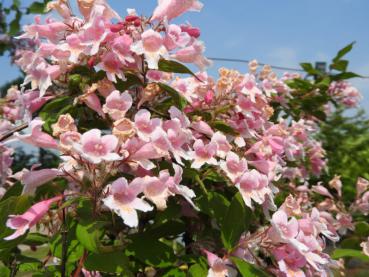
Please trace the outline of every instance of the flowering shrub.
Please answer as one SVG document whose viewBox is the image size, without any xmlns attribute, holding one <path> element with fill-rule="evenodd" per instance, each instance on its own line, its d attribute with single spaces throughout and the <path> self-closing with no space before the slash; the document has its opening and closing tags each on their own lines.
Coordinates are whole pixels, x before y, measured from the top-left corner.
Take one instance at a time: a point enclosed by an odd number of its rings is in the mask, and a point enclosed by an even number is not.
<svg viewBox="0 0 369 277">
<path fill-rule="evenodd" d="M 200 11 L 203 4 L 196 0 L 161 0 L 151 17 L 140 16 L 131 8 L 123 18 L 103 0 L 77 0 L 81 17 L 75 16 L 66 0 L 49 2 L 48 8 L 59 13 L 60 20 L 35 18 L 35 23 L 24 27 L 24 32 L 19 38 L 33 41 L 33 46 L 16 52 L 16 63 L 26 74 L 22 87 L 11 87 L 1 102 L 0 140 L 1 158 L 1 184 L 0 219 L 2 224 L 0 257 L 6 273 L 31 272 L 36 276 L 104 276 L 112 274 L 123 276 L 249 276 L 327 276 L 333 271 L 343 270 L 344 262 L 335 258 L 354 256 L 367 261 L 369 227 L 365 220 L 369 210 L 368 180 L 358 179 L 355 202 L 349 203 L 343 199 L 342 184 L 339 175 L 328 183 L 319 182 L 320 175 L 327 170 L 327 156 L 317 136 L 320 126 L 334 106 L 354 107 L 360 99 L 360 93 L 344 80 L 358 75 L 346 71 L 348 62 L 341 58 L 352 48 L 352 44 L 342 49 L 332 61 L 330 73 L 319 72 L 307 63 L 301 65 L 312 78 L 304 79 L 296 74 L 286 74 L 280 78 L 267 66 L 260 68 L 255 60 L 250 62 L 248 74 L 222 68 L 216 80 L 203 70 L 212 63 L 204 56 L 204 46 L 199 29 L 188 24 L 176 25 L 171 20 L 190 10 Z M 58 167 L 52 168 L 47 163 L 17 172 L 11 170 L 14 140 L 59 153 Z M 358 224 L 361 230 L 357 235 L 364 250 L 332 249 L 342 236 L 353 233 Z M 45 255 L 39 260 L 31 256 L 24 245 Z M 194 73 L 183 64 L 196 65 L 200 72 Z"/>
</svg>

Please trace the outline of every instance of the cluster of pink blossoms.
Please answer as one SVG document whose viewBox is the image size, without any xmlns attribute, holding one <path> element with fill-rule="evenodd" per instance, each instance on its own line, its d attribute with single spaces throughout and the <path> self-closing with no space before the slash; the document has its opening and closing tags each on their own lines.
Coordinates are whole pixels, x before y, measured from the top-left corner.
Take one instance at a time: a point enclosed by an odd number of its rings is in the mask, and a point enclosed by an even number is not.
<svg viewBox="0 0 369 277">
<path fill-rule="evenodd" d="M 337 82 L 332 82 L 330 86 L 328 91 L 331 96 L 339 103 L 349 108 L 356 107 L 361 99 L 362 99 L 362 95 L 361 94 L 356 87 L 353 86 L 349 83 L 345 81 L 341 81 Z"/>
<path fill-rule="evenodd" d="M 28 129 L 25 133 L 15 132 L 13 138 L 34 146 L 59 151 L 62 161 L 58 168 L 23 170 L 13 175 L 10 170 L 12 149 L 0 143 L 2 185 L 9 188 L 18 179 L 24 186 L 23 193 L 33 195 L 38 187 L 59 177 L 68 181 L 67 198 L 77 194 L 86 194 L 97 201 L 97 207 L 110 210 L 122 218 L 125 225 L 135 229 L 139 224 L 139 213 L 166 209 L 169 197 L 180 196 L 181 201 L 197 210 L 194 189 L 181 184 L 183 168 L 189 167 L 200 172 L 209 168 L 214 169 L 227 180 L 224 185 L 237 188 L 248 208 L 255 208 L 255 204 L 261 205 L 266 215 L 275 210 L 270 226 L 241 238 L 234 255 L 252 263 L 261 262 L 253 256 L 254 248 L 275 257 L 276 266 L 270 270 L 281 276 L 312 276 L 317 273 L 326 276 L 335 263 L 324 252 L 326 238 L 337 242 L 340 233 L 353 228 L 349 214 L 334 207 L 333 195 L 321 184 L 311 187 L 302 184 L 312 175 L 318 176 L 326 167 L 324 148 L 314 137 L 318 127 L 315 121 L 304 119 L 297 121 L 281 119 L 274 123 L 272 103 L 285 103 L 291 96 L 285 81 L 298 76 L 286 75 L 280 79 L 266 65 L 260 71 L 256 61 L 250 62 L 248 74 L 221 68 L 219 80 L 214 80 L 203 71 L 210 63 L 203 55 L 205 45 L 199 40 L 200 30 L 190 25 L 177 25 L 169 22 L 174 18 L 189 10 L 201 10 L 202 4 L 196 0 L 179 1 L 175 0 L 160 1 L 151 18 L 139 17 L 134 10 L 128 10 L 128 15 L 123 19 L 103 0 L 77 0 L 82 18 L 75 17 L 64 0 L 49 2 L 49 8 L 57 11 L 63 20 L 57 21 L 49 18 L 43 23 L 37 16 L 35 24 L 25 26 L 22 37 L 34 40 L 38 49 L 19 51 L 17 63 L 26 74 L 24 86 L 31 84 L 31 90 L 10 88 L 1 109 L 0 136 L 5 134 L 21 123 L 28 123 Z M 67 113 L 61 114 L 49 134 L 43 130 L 44 120 L 34 116 L 46 102 L 63 95 L 74 97 L 74 105 L 82 105 L 94 111 L 98 117 L 107 121 L 110 128 L 85 130 L 80 128 L 78 119 Z M 11 217 L 6 224 L 16 232 L 6 239 L 13 239 L 22 235 L 46 214 L 52 203 L 59 203 L 64 198 L 59 196 L 34 204 L 25 214 Z M 79 96 L 70 95 L 65 87 L 69 74 L 77 66 L 84 66 L 105 73 L 104 78 L 86 86 Z M 168 60 L 195 64 L 202 71 L 186 79 L 160 70 L 160 62 Z M 231 261 L 206 251 L 210 267 L 209 276 L 232 276 L 234 269 Z M 357 90 L 347 85 L 333 83 L 330 89 L 332 95 L 348 106 L 354 106 L 358 98 Z M 184 109 L 172 105 L 164 113 L 155 109 L 155 105 L 169 100 L 161 84 L 172 86 L 186 102 Z M 284 183 L 290 183 L 289 187 L 297 197 L 289 196 L 278 210 L 273 201 Z M 136 76 L 145 85 L 120 91 L 117 84 L 127 78 L 127 72 Z M 358 188 L 359 195 L 352 208 L 368 214 L 368 192 Z M 309 197 L 313 192 L 327 197 L 316 209 Z M 160 161 L 170 161 L 173 170 L 160 170 Z M 339 179 L 331 182 L 340 197 Z M 90 189 L 84 190 L 88 182 Z"/>
</svg>

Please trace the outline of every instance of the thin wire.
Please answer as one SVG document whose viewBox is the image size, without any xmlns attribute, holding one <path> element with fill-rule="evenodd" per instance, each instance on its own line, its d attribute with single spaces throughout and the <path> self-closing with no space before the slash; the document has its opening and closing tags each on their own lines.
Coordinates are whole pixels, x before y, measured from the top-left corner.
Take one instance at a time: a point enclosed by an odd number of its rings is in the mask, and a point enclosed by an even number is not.
<svg viewBox="0 0 369 277">
<path fill-rule="evenodd" d="M 220 61 L 235 62 L 244 63 L 248 63 L 251 61 L 249 60 L 238 59 L 226 58 L 208 57 L 207 58 L 214 61 Z M 273 68 L 275 69 L 284 70 L 293 71 L 306 72 L 302 69 L 299 69 L 295 68 L 287 67 L 272 65 L 264 63 L 258 62 L 258 64 L 264 66 L 264 65 L 268 65 Z"/>
<path fill-rule="evenodd" d="M 238 59 L 228 58 L 206 57 L 209 59 L 215 61 L 219 61 L 234 62 L 245 63 L 249 63 L 251 60 Z M 287 67 L 272 65 L 264 63 L 258 62 L 258 64 L 264 66 L 264 65 L 268 65 L 273 68 L 275 69 L 282 70 L 293 71 L 304 72 L 306 72 L 302 69 Z M 361 77 L 359 78 L 368 79 L 369 79 L 369 76 L 367 76 L 359 74 Z"/>
</svg>

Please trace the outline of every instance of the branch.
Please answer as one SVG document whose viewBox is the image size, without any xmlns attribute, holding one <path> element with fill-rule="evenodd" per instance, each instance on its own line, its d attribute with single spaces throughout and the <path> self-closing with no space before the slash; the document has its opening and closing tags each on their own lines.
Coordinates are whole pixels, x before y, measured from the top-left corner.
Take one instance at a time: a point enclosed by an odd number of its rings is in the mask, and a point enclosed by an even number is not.
<svg viewBox="0 0 369 277">
<path fill-rule="evenodd" d="M 21 125 L 16 127 L 11 130 L 0 136 L 0 142 L 2 142 L 6 139 L 7 139 L 12 136 L 15 132 L 18 132 L 28 127 L 28 125 L 29 124 L 25 123 Z"/>
<path fill-rule="evenodd" d="M 62 225 L 61 229 L 62 241 L 62 249 L 61 268 L 61 277 L 66 277 L 66 271 L 67 253 L 67 237 L 68 233 L 66 223 L 66 217 L 65 208 L 63 208 L 62 213 Z"/>
</svg>

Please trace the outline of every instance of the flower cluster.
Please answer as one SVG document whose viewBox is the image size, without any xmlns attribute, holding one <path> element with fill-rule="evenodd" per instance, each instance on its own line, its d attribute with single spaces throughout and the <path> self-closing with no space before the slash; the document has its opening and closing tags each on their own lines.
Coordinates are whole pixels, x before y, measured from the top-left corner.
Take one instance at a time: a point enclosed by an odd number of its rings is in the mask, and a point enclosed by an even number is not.
<svg viewBox="0 0 369 277">
<path fill-rule="evenodd" d="M 93 219 L 105 220 L 108 212 L 113 219 L 112 228 L 104 238 L 114 246 L 117 241 L 125 243 L 148 228 L 175 202 L 181 207 L 179 214 L 184 218 L 199 219 L 197 213 L 215 214 L 204 210 L 201 201 L 210 199 L 209 192 L 221 193 L 220 201 L 239 194 L 245 209 L 258 212 L 260 208 L 270 223 L 260 220 L 253 233 L 243 233 L 237 244 L 221 258 L 207 250 L 207 245 L 200 245 L 208 260 L 210 276 L 236 276 L 234 257 L 262 267 L 279 276 L 328 276 L 331 267 L 338 265 L 324 251 L 327 244 L 326 239 L 335 242 L 343 235 L 354 228 L 349 211 L 358 211 L 366 215 L 369 210 L 368 182 L 359 178 L 356 200 L 347 211 L 342 201 L 342 184 L 338 175 L 329 183 L 330 191 L 320 183 L 312 186 L 308 183 L 320 176 L 326 168 L 325 150 L 315 136 L 319 130 L 319 121 L 314 117 L 302 116 L 297 120 L 277 114 L 275 109 L 288 108 L 288 103 L 295 100 L 287 81 L 302 78 L 295 74 L 285 74 L 281 79 L 267 66 L 260 68 L 256 61 L 250 61 L 248 74 L 223 68 L 219 69 L 219 79 L 214 79 L 203 70 L 211 63 L 204 55 L 205 47 L 199 39 L 201 30 L 188 24 L 178 25 L 171 21 L 188 10 L 200 11 L 203 4 L 196 0 L 164 0 L 160 2 L 150 18 L 140 16 L 131 8 L 123 19 L 103 0 L 77 0 L 81 18 L 74 15 L 67 0 L 57 0 L 49 3 L 48 8 L 57 12 L 62 20 L 36 18 L 35 23 L 24 27 L 24 32 L 20 37 L 34 41 L 35 49 L 21 49 L 16 62 L 27 75 L 20 89 L 12 86 L 1 103 L 0 136 L 0 167 L 2 192 L 20 182 L 22 186 L 22 195 L 37 197 L 41 186 L 62 180 L 66 185 L 57 195 L 37 203 L 20 215 L 10 215 L 6 226 L 16 231 L 4 239 L 10 240 L 21 237 L 47 214 L 51 217 L 54 209 L 61 226 L 65 228 L 65 212 L 75 213 L 79 222 L 80 203 L 88 199 L 91 203 Z M 11 168 L 13 152 L 10 143 L 14 140 L 58 153 L 61 159 L 58 167 L 38 169 L 37 165 L 13 174 Z M 359 98 L 358 91 L 346 83 L 333 82 L 328 91 L 334 99 L 349 107 L 355 106 Z M 193 73 L 180 63 L 189 63 L 197 66 L 201 72 Z M 277 194 L 291 192 L 277 209 Z M 121 230 L 117 232 L 115 216 L 120 217 Z M 210 174 L 217 180 L 210 184 L 205 182 Z M 187 227 L 181 233 L 187 236 L 190 232 Z M 86 257 L 82 256 L 78 266 L 82 266 Z M 325 198 L 319 203 L 315 201 L 315 197 Z M 91 274 L 85 269 L 79 268 L 85 275 Z M 189 78 L 175 73 L 187 73 Z M 55 234 L 55 228 L 49 228 L 50 233 Z M 261 257 L 270 257 L 271 262 Z"/>
</svg>

